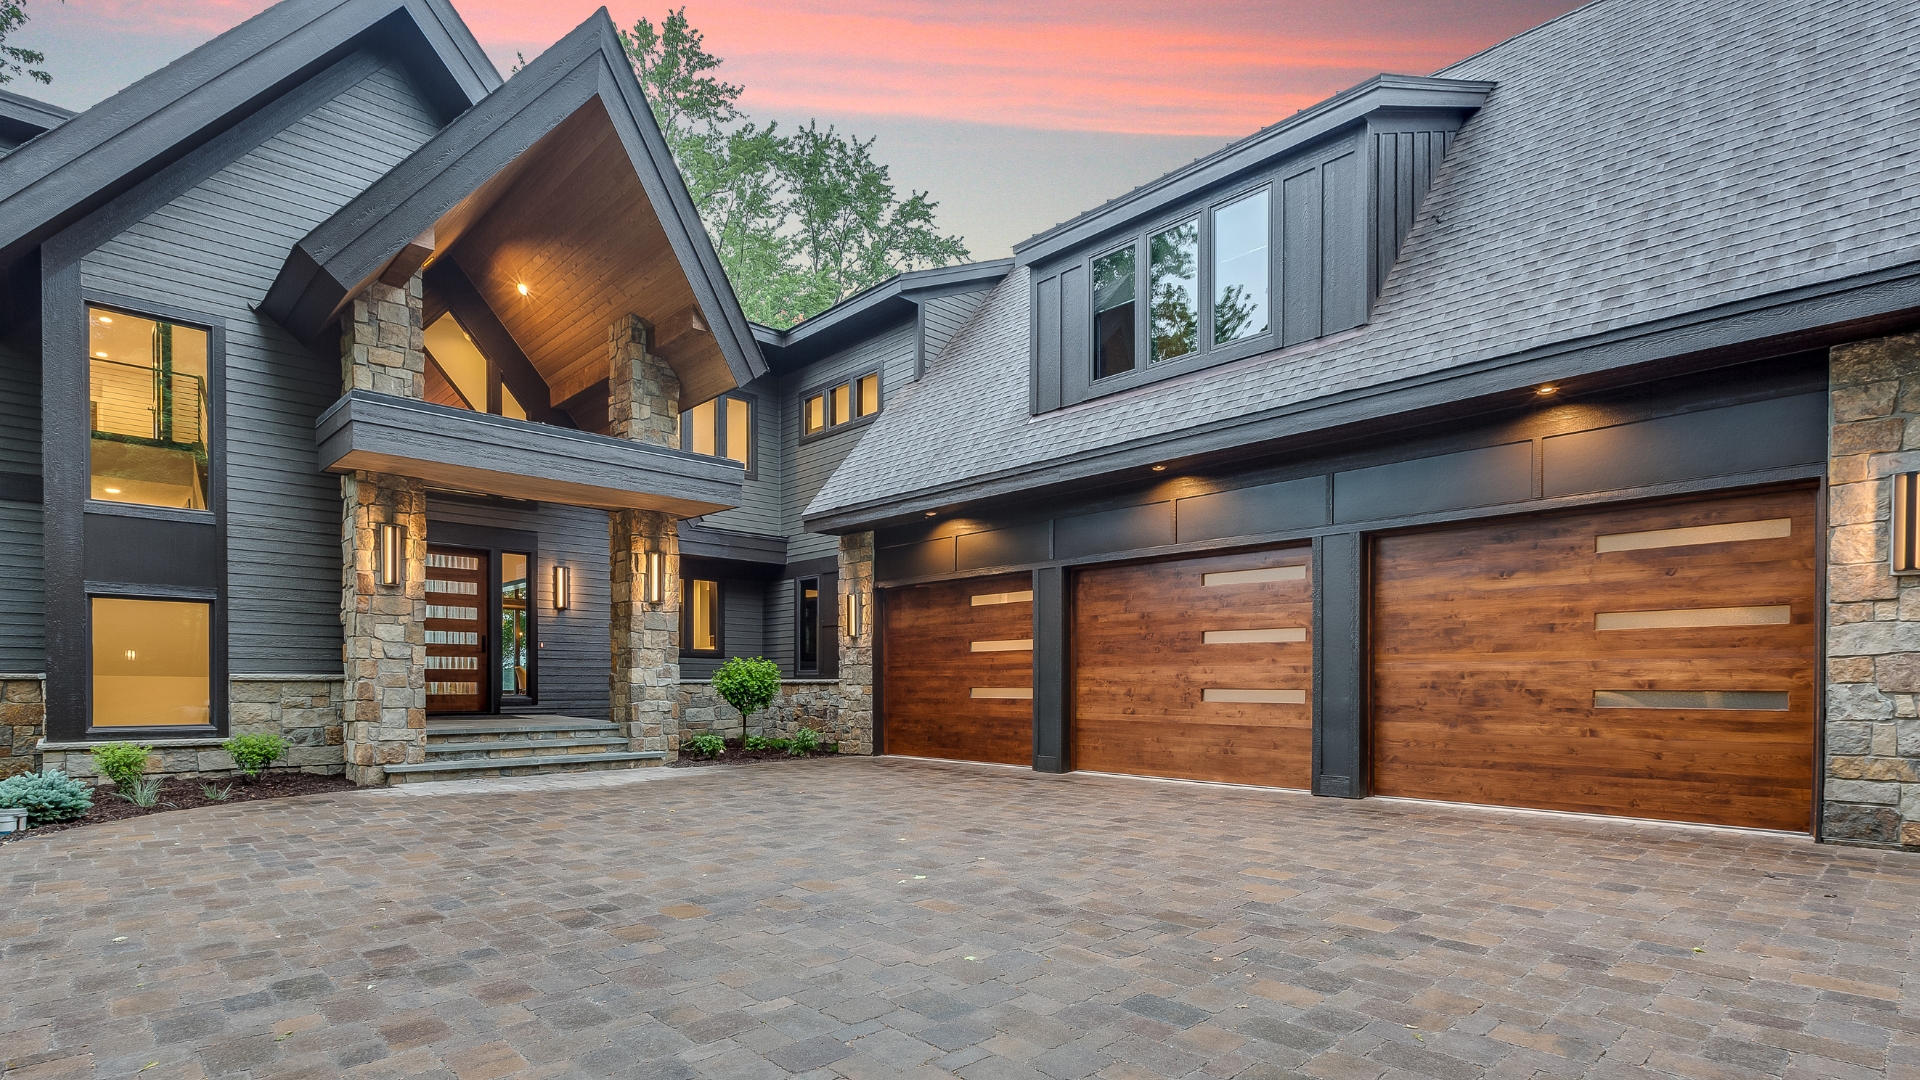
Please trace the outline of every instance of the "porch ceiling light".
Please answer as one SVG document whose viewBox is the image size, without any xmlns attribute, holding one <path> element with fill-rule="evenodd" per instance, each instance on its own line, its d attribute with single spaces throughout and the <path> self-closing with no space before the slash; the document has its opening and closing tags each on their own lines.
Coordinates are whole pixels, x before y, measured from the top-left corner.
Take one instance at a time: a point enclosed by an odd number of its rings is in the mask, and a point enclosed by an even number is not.
<svg viewBox="0 0 1920 1080">
<path fill-rule="evenodd" d="M 383 523 L 377 526 L 376 555 L 376 583 L 381 586 L 397 586 L 403 583 L 405 559 L 405 529 L 397 524 Z"/>
<path fill-rule="evenodd" d="M 1539 396 L 1551 396 L 1557 393 L 1559 389 L 1557 385 L 1549 384 L 1545 384 L 1538 387 L 1535 392 Z"/>
<path fill-rule="evenodd" d="M 517 284 L 517 290 L 520 295 L 524 297 L 530 295 L 530 291 L 529 286 L 524 282 L 522 282 Z"/>
<path fill-rule="evenodd" d="M 556 565 L 553 570 L 552 595 L 552 606 L 555 611 L 566 610 L 570 605 L 570 568 L 563 565 Z"/>
</svg>

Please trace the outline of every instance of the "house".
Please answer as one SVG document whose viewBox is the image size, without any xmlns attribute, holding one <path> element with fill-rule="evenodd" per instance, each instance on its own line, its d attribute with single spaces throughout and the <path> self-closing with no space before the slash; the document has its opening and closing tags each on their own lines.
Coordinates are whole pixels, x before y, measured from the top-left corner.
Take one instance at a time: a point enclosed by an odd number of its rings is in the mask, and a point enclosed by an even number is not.
<svg viewBox="0 0 1920 1080">
<path fill-rule="evenodd" d="M 1914 608 L 1901 600 L 1920 565 L 1920 380 L 1920 225 L 1909 70 L 1920 14 L 1867 0 L 1740 0 L 1708 10 L 1682 0 L 1600 0 L 1428 77 L 1381 75 L 1025 242 L 1011 260 L 905 274 L 784 332 L 747 324 L 602 13 L 504 83 L 442 0 L 288 0 L 78 117 L 8 97 L 0 117 L 29 138 L 0 158 L 0 263 L 7 271 L 0 366 L 0 666 L 15 762 L 84 768 L 88 744 L 138 738 L 173 772 L 218 771 L 223 734 L 277 729 L 296 742 L 294 763 L 377 784 L 512 770 L 656 765 L 692 731 L 742 728 L 703 682 L 724 656 L 768 655 L 788 679 L 763 728 L 817 727 L 844 750 L 1288 787 L 1336 798 L 1419 798 L 1794 831 L 1845 842 L 1920 845 Z"/>
</svg>

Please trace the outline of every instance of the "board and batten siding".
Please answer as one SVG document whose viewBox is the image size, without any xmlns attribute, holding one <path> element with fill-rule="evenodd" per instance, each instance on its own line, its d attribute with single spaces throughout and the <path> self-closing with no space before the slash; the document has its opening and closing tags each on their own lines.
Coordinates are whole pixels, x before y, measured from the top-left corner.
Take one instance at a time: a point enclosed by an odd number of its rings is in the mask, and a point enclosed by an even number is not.
<svg viewBox="0 0 1920 1080">
<path fill-rule="evenodd" d="M 0 473 L 13 474 L 0 479 L 13 481 L 0 488 L 0 608 L 9 614 L 0 624 L 0 672 L 33 673 L 44 671 L 44 590 L 42 509 L 38 502 L 5 497 L 30 495 L 31 491 L 9 490 L 18 487 L 32 488 L 41 471 L 40 385 L 37 359 L 12 348 L 0 344 Z"/>
<path fill-rule="evenodd" d="M 425 142 L 438 130 L 434 116 L 398 68 L 386 65 L 83 258 L 82 286 L 199 312 L 224 321 L 226 329 L 227 519 L 230 665 L 233 674 L 307 673 L 338 670 L 340 660 L 340 481 L 316 468 L 314 422 L 340 395 L 340 372 L 331 342 L 309 351 L 251 308 L 263 298 L 295 242 Z"/>
<path fill-rule="evenodd" d="M 784 443 L 789 450 L 786 511 L 783 516 L 783 530 L 788 537 L 788 562 L 836 555 L 839 546 L 835 536 L 805 533 L 802 521 L 804 510 L 869 426 L 861 423 L 845 431 L 835 431 L 803 441 L 799 435 L 803 429 L 801 410 L 805 396 L 875 370 L 881 373 L 882 410 L 886 409 L 893 391 L 915 378 L 917 327 L 911 322 L 814 363 L 783 380 L 782 425 L 791 433 Z"/>
<path fill-rule="evenodd" d="M 778 380 L 767 374 L 736 391 L 751 400 L 753 412 L 753 467 L 743 485 L 740 504 L 735 508 L 697 518 L 703 526 L 734 532 L 771 536 L 783 536 L 783 466 L 788 457 L 783 451 L 783 412 Z"/>
<path fill-rule="evenodd" d="M 433 543 L 435 523 L 452 523 L 536 533 L 539 545 L 532 579 L 536 633 L 538 637 L 536 701 L 533 707 L 504 710 L 525 713 L 557 713 L 576 717 L 605 719 L 610 717 L 610 631 L 611 597 L 609 523 L 606 511 L 553 504 L 513 504 L 491 501 L 475 501 L 429 494 L 427 510 L 429 543 Z M 567 610 L 553 610 L 551 588 L 556 564 L 570 567 L 571 595 Z"/>
</svg>

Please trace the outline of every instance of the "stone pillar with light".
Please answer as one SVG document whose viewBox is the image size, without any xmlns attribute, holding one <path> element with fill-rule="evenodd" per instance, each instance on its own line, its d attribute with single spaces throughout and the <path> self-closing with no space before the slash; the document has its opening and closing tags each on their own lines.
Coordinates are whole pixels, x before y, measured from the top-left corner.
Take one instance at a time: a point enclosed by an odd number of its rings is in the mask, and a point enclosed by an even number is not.
<svg viewBox="0 0 1920 1080">
<path fill-rule="evenodd" d="M 864 532 L 840 536 L 838 558 L 839 603 L 839 707 L 831 741 L 839 742 L 842 753 L 871 754 L 874 748 L 874 550 L 874 533 Z"/>
<path fill-rule="evenodd" d="M 341 731 L 347 775 L 360 785 L 386 782 L 385 765 L 421 763 L 425 758 L 426 644 L 426 522 L 424 485 L 417 479 L 358 470 L 342 478 L 342 617 L 345 682 Z M 364 390 L 418 400 L 424 396 L 425 359 L 422 280 L 416 271 L 404 279 L 375 281 L 350 304 L 341 321 L 342 391 Z"/>
<path fill-rule="evenodd" d="M 680 596 L 676 517 L 665 512 L 621 510 L 610 513 L 612 673 L 611 690 L 613 721 L 622 727 L 634 751 L 663 751 L 671 761 L 679 751 L 678 710 Z M 669 448 L 678 444 L 680 384 L 671 367 L 650 349 L 651 327 L 640 317 L 628 314 L 610 329 L 610 435 Z"/>
</svg>

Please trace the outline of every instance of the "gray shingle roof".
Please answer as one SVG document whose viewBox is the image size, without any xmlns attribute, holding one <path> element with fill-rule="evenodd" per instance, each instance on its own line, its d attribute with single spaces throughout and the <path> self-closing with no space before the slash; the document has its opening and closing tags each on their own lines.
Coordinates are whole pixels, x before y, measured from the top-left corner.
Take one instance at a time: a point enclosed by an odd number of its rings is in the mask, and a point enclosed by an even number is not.
<svg viewBox="0 0 1920 1080">
<path fill-rule="evenodd" d="M 1005 280 L 923 381 L 899 393 L 809 507 L 809 516 L 882 509 L 962 485 L 1054 467 L 1109 450 L 1300 408 L 1311 403 L 1788 290 L 1920 262 L 1920 93 L 1913 57 L 1920 49 L 1920 4 L 1899 0 L 1600 0 L 1438 73 L 1449 78 L 1495 80 L 1500 86 L 1458 139 L 1387 282 L 1367 328 L 1035 417 L 1028 416 L 1029 275 L 1023 270 Z"/>
</svg>

